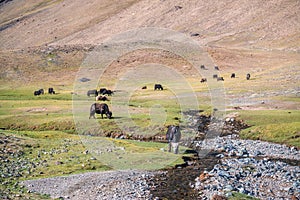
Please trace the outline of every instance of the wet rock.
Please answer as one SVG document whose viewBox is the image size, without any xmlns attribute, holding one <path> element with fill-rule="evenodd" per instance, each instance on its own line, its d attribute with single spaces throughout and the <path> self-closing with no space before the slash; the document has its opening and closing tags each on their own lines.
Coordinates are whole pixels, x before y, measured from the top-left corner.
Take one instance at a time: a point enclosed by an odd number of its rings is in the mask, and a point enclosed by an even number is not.
<svg viewBox="0 0 300 200">
<path fill-rule="evenodd" d="M 300 195 L 300 191 L 295 189 L 298 185 L 298 180 L 300 177 L 299 170 L 300 172 L 299 166 L 291 166 L 285 163 L 278 161 L 274 161 L 263 159 L 258 160 L 254 158 L 230 158 L 226 159 L 222 159 L 221 163 L 217 165 L 209 172 L 210 176 L 203 181 L 196 179 L 195 188 L 201 190 L 202 194 L 201 198 L 208 198 L 213 190 L 225 195 L 226 192 L 236 190 L 241 193 L 248 195 L 255 196 L 259 198 L 271 197 L 274 198 L 278 197 L 287 198 L 292 195 Z M 294 177 L 290 176 L 295 173 Z M 287 182 L 285 177 L 286 177 L 288 176 Z M 278 193 L 274 191 L 282 191 Z"/>
</svg>

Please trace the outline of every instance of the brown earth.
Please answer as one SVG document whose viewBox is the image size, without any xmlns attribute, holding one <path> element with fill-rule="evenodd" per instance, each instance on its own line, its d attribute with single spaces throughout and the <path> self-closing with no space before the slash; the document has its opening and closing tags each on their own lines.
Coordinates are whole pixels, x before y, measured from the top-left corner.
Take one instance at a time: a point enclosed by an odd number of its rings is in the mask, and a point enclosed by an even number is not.
<svg viewBox="0 0 300 200">
<path fill-rule="evenodd" d="M 300 44 L 300 16 L 298 12 L 300 8 L 300 2 L 296 0 L 276 0 L 262 1 L 258 0 L 250 1 L 243 0 L 235 1 L 230 0 L 214 1 L 195 0 L 189 1 L 151 0 L 135 0 L 117 1 L 99 0 L 83 3 L 79 0 L 47 0 L 41 1 L 33 0 L 25 1 L 15 0 L 2 6 L 0 14 L 1 29 L 0 38 L 1 49 L 17 49 L 48 44 L 58 45 L 79 44 L 98 44 L 111 35 L 131 29 L 143 27 L 160 27 L 167 28 L 187 34 L 196 33 L 201 34 L 194 39 L 198 41 L 203 45 L 255 49 L 272 50 L 277 49 L 281 50 L 298 51 Z"/>
<path fill-rule="evenodd" d="M 261 90 L 265 82 L 282 84 L 279 89 L 293 88 L 299 91 L 299 86 L 300 38 L 300 17 L 297 13 L 300 9 L 300 1 L 293 0 L 248 1 L 244 0 L 234 1 L 213 1 L 195 0 L 189 1 L 151 0 L 135 0 L 117 1 L 99 0 L 84 3 L 78 0 L 47 0 L 42 1 L 32 0 L 24 1 L 14 0 L 1 5 L 0 10 L 0 80 L 7 86 L 8 82 L 23 86 L 35 84 L 42 82 L 50 82 L 68 85 L 72 85 L 76 73 L 86 54 L 91 51 L 93 46 L 101 43 L 106 39 L 116 34 L 132 29 L 144 27 L 156 27 L 165 28 L 180 32 L 189 36 L 196 33 L 200 35 L 191 37 L 206 49 L 216 65 L 220 67 L 222 75 L 226 76 L 233 71 L 238 72 L 243 79 L 244 74 L 250 72 L 256 80 L 254 91 Z M 123 62 L 113 62 L 111 75 L 117 74 L 131 66 L 145 62 L 168 64 L 182 72 L 186 70 L 186 64 L 176 56 L 160 52 L 139 51 L 123 57 Z M 232 80 L 227 86 L 232 89 L 232 84 L 236 87 Z M 268 91 L 275 87 L 272 83 L 267 89 Z M 238 89 L 243 88 L 243 83 Z"/>
<path fill-rule="evenodd" d="M 165 28 L 185 34 L 193 39 L 208 52 L 214 64 L 219 66 L 221 75 L 225 78 L 224 84 L 229 99 L 236 97 L 238 93 L 245 93 L 238 98 L 245 99 L 251 96 L 267 92 L 261 99 L 277 96 L 299 96 L 300 64 L 300 16 L 298 12 L 300 8 L 300 2 L 296 0 L 274 0 L 264 1 L 256 0 L 252 1 L 240 0 L 236 1 L 230 0 L 213 1 L 195 0 L 188 1 L 154 0 L 126 0 L 121 2 L 117 1 L 99 0 L 84 3 L 78 0 L 46 0 L 42 1 L 32 0 L 25 1 L 15 0 L 0 4 L 0 79 L 1 87 L 5 89 L 17 86 L 29 86 L 42 85 L 51 83 L 54 87 L 64 85 L 72 87 L 77 72 L 85 57 L 92 51 L 95 46 L 116 35 L 130 30 L 146 27 L 154 27 Z M 158 50 L 139 50 L 122 56 L 111 64 L 110 70 L 106 71 L 108 79 L 117 79 L 132 67 L 146 63 L 158 63 L 171 66 L 185 76 L 192 76 L 197 74 L 185 60 L 169 52 Z M 272 101 L 261 106 L 265 109 L 275 108 L 290 109 L 298 109 L 297 102 L 291 102 L 280 103 Z M 253 81 L 249 82 L 244 81 L 246 73 L 251 73 Z M 237 73 L 237 79 L 230 79 L 230 73 Z"/>
</svg>

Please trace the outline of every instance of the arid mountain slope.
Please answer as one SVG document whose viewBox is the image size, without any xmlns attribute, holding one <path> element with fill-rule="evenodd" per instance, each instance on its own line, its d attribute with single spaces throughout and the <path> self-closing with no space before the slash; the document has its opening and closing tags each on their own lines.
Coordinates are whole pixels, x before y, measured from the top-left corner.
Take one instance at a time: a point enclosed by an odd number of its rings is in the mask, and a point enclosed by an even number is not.
<svg viewBox="0 0 300 200">
<path fill-rule="evenodd" d="M 118 1 L 104 0 L 91 1 L 69 0 L 62 1 L 58 0 L 38 1 L 34 0 L 25 1 L 15 0 L 6 4 L 1 7 L 0 17 L 1 21 L 0 34 L 0 49 L 17 49 L 48 44 L 93 26 L 105 20 L 119 12 L 123 9 L 131 5 L 135 0 Z"/>
<path fill-rule="evenodd" d="M 231 72 L 235 71 L 241 74 L 252 73 L 257 82 L 257 90 L 264 84 L 270 89 L 280 82 L 280 89 L 285 90 L 292 87 L 294 91 L 299 91 L 300 69 L 300 0 L 215 0 L 211 1 L 201 0 L 121 0 L 90 0 L 86 1 L 76 0 L 25 0 L 13 0 L 0 4 L 0 81 L 13 80 L 17 82 L 27 83 L 63 80 L 69 83 L 73 82 L 75 74 L 90 46 L 94 46 L 115 35 L 133 29 L 145 27 L 160 27 L 180 32 L 190 36 L 207 50 L 213 59 L 214 63 L 220 67 L 222 75 L 227 79 Z M 119 71 L 119 67 L 125 67 L 140 57 L 146 57 L 153 62 L 161 62 L 160 58 L 150 55 L 133 53 L 130 57 L 124 58 L 125 62 L 115 63 L 115 71 Z M 182 71 L 183 64 L 176 59 L 171 63 Z M 191 36 L 197 32 L 198 36 Z"/>
<path fill-rule="evenodd" d="M 149 26 L 168 28 L 188 34 L 193 33 L 199 33 L 201 37 L 195 38 L 202 44 L 206 44 L 212 41 L 214 45 L 235 46 L 251 47 L 252 46 L 268 48 L 290 48 L 295 49 L 299 48 L 300 42 L 300 15 L 296 13 L 300 8 L 300 1 L 280 1 L 276 0 L 272 1 L 247 1 L 243 0 L 239 1 L 200 1 L 196 0 L 192 1 L 156 1 L 146 0 L 135 4 L 126 10 L 91 28 L 77 33 L 58 42 L 75 43 L 83 42 L 83 37 L 88 44 L 98 42 L 112 34 L 123 32 L 123 31 L 140 27 Z M 177 6 L 183 7 L 180 10 Z"/>
<path fill-rule="evenodd" d="M 69 44 L 98 44 L 104 39 L 114 34 L 141 27 L 150 26 L 167 28 L 188 34 L 193 33 L 199 33 L 200 37 L 194 38 L 202 44 L 210 44 L 219 46 L 258 47 L 270 49 L 280 49 L 299 50 L 300 42 L 300 0 L 270 0 L 266 1 L 256 0 L 251 1 L 243 0 L 224 0 L 218 1 L 192 0 L 186 1 L 172 0 L 134 0 L 118 1 L 98 0 L 92 1 L 68 0 L 61 1 L 57 0 L 40 1 L 32 0 L 26 1 L 14 0 L 2 6 L 0 14 L 1 23 L 0 42 L 1 49 L 15 49 L 48 44 L 62 45 Z"/>
</svg>

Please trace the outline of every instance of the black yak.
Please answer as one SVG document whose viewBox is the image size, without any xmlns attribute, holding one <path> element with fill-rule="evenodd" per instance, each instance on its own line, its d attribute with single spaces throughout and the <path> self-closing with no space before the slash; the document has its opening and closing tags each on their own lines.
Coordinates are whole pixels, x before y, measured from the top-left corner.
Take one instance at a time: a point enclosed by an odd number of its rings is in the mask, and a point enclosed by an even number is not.
<svg viewBox="0 0 300 200">
<path fill-rule="evenodd" d="M 109 109 L 108 105 L 104 103 L 98 104 L 100 103 L 95 103 L 91 105 L 90 110 L 90 115 L 89 120 L 91 117 L 96 118 L 95 115 L 96 114 L 101 114 L 102 120 L 103 118 L 104 113 L 109 119 L 112 118 L 112 113 Z"/>
</svg>

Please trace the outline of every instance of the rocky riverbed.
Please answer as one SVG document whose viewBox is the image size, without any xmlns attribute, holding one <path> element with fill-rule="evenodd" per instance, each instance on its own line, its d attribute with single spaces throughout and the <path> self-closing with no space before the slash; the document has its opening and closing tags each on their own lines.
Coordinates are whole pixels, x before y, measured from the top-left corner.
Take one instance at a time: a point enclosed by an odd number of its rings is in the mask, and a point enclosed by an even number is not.
<svg viewBox="0 0 300 200">
<path fill-rule="evenodd" d="M 126 171 L 118 171 L 96 172 L 85 173 L 81 174 L 68 176 L 33 180 L 26 181 L 22 183 L 27 187 L 30 192 L 36 192 L 44 194 L 49 194 L 53 198 L 67 199 L 80 200 L 84 199 L 103 200 L 123 200 L 146 199 L 152 199 L 153 197 L 150 193 L 150 187 L 147 183 L 153 180 L 154 175 L 161 172 L 138 171 L 132 170 Z"/>
<path fill-rule="evenodd" d="M 299 166 L 291 166 L 286 163 L 279 161 L 274 161 L 267 159 L 258 160 L 253 158 L 234 158 L 222 160 L 220 164 L 214 166 L 214 167 L 211 171 L 205 172 L 198 177 L 194 186 L 199 192 L 199 196 L 202 199 L 211 199 L 212 196 L 216 194 L 226 196 L 230 196 L 233 191 L 238 192 L 262 199 L 290 199 L 293 197 L 299 197 L 300 193 L 300 181 L 299 183 L 300 173 Z"/>
<path fill-rule="evenodd" d="M 166 198 L 171 199 L 210 199 L 216 194 L 227 198 L 234 192 L 238 192 L 262 199 L 296 199 L 300 197 L 300 157 L 299 152 L 296 148 L 267 142 L 247 140 L 242 140 L 236 135 L 228 135 L 230 136 L 218 137 L 197 142 L 198 152 L 208 148 L 213 150 L 202 158 L 197 157 L 193 158 L 186 158 L 186 164 L 164 171 L 116 171 L 87 173 L 63 177 L 59 177 L 27 181 L 23 182 L 30 192 L 37 192 L 52 195 L 50 197 L 68 199 L 162 199 Z"/>
<path fill-rule="evenodd" d="M 68 176 L 24 181 L 20 184 L 16 184 L 26 188 L 27 193 L 36 193 L 49 194 L 52 198 L 69 199 L 153 199 L 210 199 L 217 194 L 225 199 L 235 192 L 241 193 L 262 199 L 300 199 L 300 156 L 298 148 L 256 140 L 241 140 L 237 134 L 228 135 L 228 133 L 238 133 L 243 127 L 247 127 L 243 122 L 231 117 L 225 119 L 222 134 L 204 139 L 200 137 L 192 142 L 191 146 L 194 150 L 189 152 L 188 158 L 183 155 L 186 162 L 171 169 L 160 171 L 140 171 L 134 170 L 99 172 L 92 172 Z M 1 175 L 2 185 L 10 185 L 21 176 L 28 174 L 30 169 L 36 164 L 25 159 L 22 155 L 21 139 L 11 136 L 0 135 L 1 157 Z M 199 129 L 199 123 L 206 122 L 200 128 L 205 137 L 206 131 L 217 126 L 213 123 L 206 123 L 207 117 L 202 116 L 193 120 L 191 127 Z M 0 191 L 0 197 L 10 197 L 8 186 L 5 191 Z M 192 158 L 190 153 L 195 154 Z"/>
<path fill-rule="evenodd" d="M 260 141 L 246 140 L 240 140 L 236 134 L 224 137 L 218 137 L 196 142 L 196 145 L 199 150 L 204 149 L 212 149 L 220 153 L 216 155 L 221 161 L 210 170 L 205 170 L 195 180 L 194 188 L 199 191 L 199 197 L 202 199 L 209 199 L 215 194 L 227 196 L 231 195 L 233 191 L 242 193 L 262 199 L 283 199 L 300 198 L 300 156 L 299 152 L 296 148 L 283 145 Z"/>
<path fill-rule="evenodd" d="M 229 156 L 228 157 L 236 156 L 243 157 L 255 157 L 259 156 L 263 157 L 282 158 L 294 160 L 300 160 L 300 156 L 299 152 L 295 147 L 291 147 L 284 145 L 267 142 L 262 141 L 258 140 L 247 140 L 239 139 L 239 135 L 230 135 L 223 137 L 218 137 L 194 142 L 194 146 L 199 150 L 204 149 L 210 149 L 221 152 L 219 157 Z"/>
</svg>

